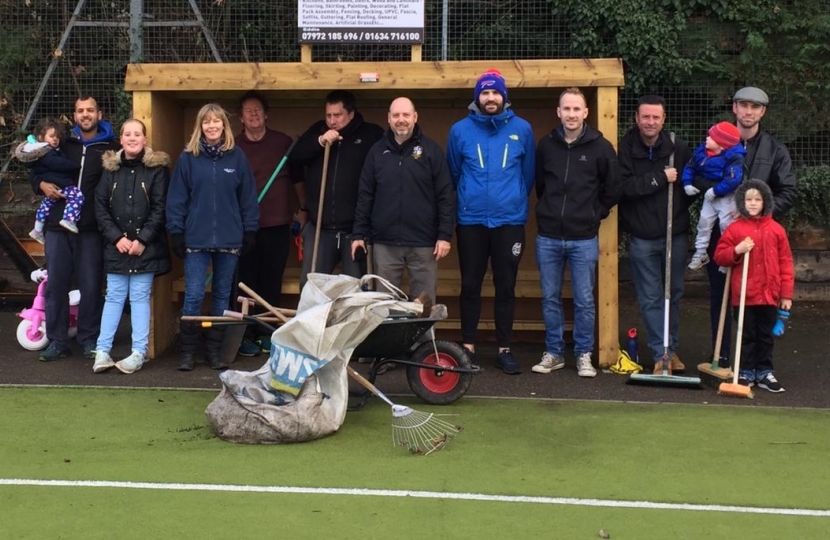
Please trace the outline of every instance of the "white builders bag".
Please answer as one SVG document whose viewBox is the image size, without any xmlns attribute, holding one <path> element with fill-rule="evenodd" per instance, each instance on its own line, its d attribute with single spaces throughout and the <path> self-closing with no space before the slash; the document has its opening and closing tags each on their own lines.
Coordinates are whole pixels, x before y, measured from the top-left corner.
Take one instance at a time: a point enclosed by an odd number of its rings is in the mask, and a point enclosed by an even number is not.
<svg viewBox="0 0 830 540">
<path fill-rule="evenodd" d="M 328 276 L 321 274 L 311 274 L 303 290 L 297 315 L 273 333 L 269 361 L 256 372 L 226 371 L 220 375 L 223 385 L 222 393 L 207 407 L 206 414 L 215 433 L 224 440 L 246 443 L 282 443 L 314 440 L 336 432 L 344 421 L 348 400 L 348 385 L 346 367 L 354 349 L 388 316 L 390 310 L 418 312 L 421 305 L 399 300 L 389 293 L 361 292 L 361 281 L 347 276 Z"/>
</svg>

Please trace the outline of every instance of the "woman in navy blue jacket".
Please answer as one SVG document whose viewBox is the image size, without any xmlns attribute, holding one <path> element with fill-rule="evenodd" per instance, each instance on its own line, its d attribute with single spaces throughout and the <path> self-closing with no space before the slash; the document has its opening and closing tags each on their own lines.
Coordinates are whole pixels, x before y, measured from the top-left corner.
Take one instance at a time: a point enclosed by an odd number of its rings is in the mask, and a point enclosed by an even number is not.
<svg viewBox="0 0 830 540">
<path fill-rule="evenodd" d="M 206 104 L 199 112 L 190 140 L 178 160 L 170 183 L 166 208 L 167 216 L 167 230 L 171 233 L 172 252 L 184 260 L 185 293 L 182 315 L 199 315 L 204 297 L 208 266 L 212 266 L 212 290 L 211 315 L 221 315 L 229 305 L 233 277 L 239 256 L 253 247 L 259 219 L 255 180 L 250 166 L 243 152 L 235 145 L 227 114 L 217 103 Z M 193 370 L 195 353 L 199 340 L 199 323 L 181 322 L 179 344 L 181 356 L 178 369 L 184 371 Z M 219 356 L 224 329 L 215 327 L 207 330 L 205 336 L 206 364 L 213 369 L 223 369 L 227 367 Z"/>
</svg>

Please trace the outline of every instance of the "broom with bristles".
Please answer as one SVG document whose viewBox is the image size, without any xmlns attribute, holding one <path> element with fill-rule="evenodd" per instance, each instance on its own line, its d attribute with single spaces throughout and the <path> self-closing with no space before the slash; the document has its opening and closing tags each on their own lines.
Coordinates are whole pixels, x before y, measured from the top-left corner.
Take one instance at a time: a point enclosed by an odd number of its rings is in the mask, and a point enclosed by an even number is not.
<svg viewBox="0 0 830 540">
<path fill-rule="evenodd" d="M 752 399 L 754 394 L 749 386 L 744 386 L 737 383 L 739 377 L 743 327 L 744 319 L 745 301 L 750 253 L 748 250 L 744 255 L 740 296 L 737 333 L 736 338 L 736 348 L 734 361 L 732 383 L 721 383 L 718 390 L 718 394 Z"/>
<path fill-rule="evenodd" d="M 400 446 L 406 448 L 413 453 L 421 455 L 428 455 L 445 447 L 463 428 L 444 420 L 435 414 L 418 411 L 406 406 L 396 404 L 392 401 L 368 380 L 347 365 L 348 374 L 357 381 L 374 395 L 381 399 L 391 406 L 393 415 L 392 430 L 392 438 L 393 446 Z"/>
</svg>

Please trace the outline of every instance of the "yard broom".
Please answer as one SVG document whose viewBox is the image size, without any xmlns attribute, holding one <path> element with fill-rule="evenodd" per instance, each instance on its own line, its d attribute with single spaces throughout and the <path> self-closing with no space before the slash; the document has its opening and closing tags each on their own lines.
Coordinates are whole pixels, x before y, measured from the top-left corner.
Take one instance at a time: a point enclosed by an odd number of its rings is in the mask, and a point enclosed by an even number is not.
<svg viewBox="0 0 830 540">
<path fill-rule="evenodd" d="M 754 396 L 751 387 L 738 384 L 739 373 L 740 369 L 740 357 L 741 353 L 746 291 L 750 252 L 744 254 L 738 318 L 738 324 L 736 338 L 736 347 L 733 370 L 732 383 L 721 383 L 718 390 L 718 394 L 752 399 Z"/>
<path fill-rule="evenodd" d="M 729 300 L 730 284 L 733 268 L 731 265 L 727 270 L 721 306 L 717 333 L 713 356 L 711 363 L 702 363 L 698 365 L 698 370 L 701 375 L 701 379 L 711 386 L 717 386 L 721 383 L 726 382 L 732 378 L 732 373 L 730 369 L 719 365 L 719 360 L 725 325 L 726 314 Z"/>
<path fill-rule="evenodd" d="M 672 182 L 668 186 L 667 209 L 667 226 L 665 248 L 666 252 L 665 263 L 664 290 L 664 315 L 662 369 L 662 374 L 649 374 L 635 373 L 631 374 L 626 382 L 630 384 L 640 384 L 664 386 L 680 386 L 698 388 L 701 383 L 701 378 L 671 375 L 671 357 L 669 354 L 670 332 L 671 284 L 672 248 L 673 228 L 673 199 L 675 187 Z M 674 152 L 669 157 L 669 168 L 674 167 Z M 669 135 L 673 144 L 676 139 L 673 132 Z"/>
<path fill-rule="evenodd" d="M 392 425 L 392 438 L 393 446 L 400 446 L 406 448 L 413 453 L 426 456 L 445 447 L 463 428 L 439 418 L 439 415 L 418 411 L 406 406 L 395 404 L 375 386 L 351 367 L 347 365 L 348 374 L 373 394 L 387 403 L 392 409 L 393 420 Z"/>
</svg>

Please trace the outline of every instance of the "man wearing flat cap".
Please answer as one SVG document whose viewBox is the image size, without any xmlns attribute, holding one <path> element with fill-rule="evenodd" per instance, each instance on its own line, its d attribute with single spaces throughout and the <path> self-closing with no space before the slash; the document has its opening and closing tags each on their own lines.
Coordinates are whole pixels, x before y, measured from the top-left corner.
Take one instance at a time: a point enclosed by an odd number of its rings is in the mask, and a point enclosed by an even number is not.
<svg viewBox="0 0 830 540">
<path fill-rule="evenodd" d="M 744 179 L 759 179 L 770 186 L 774 199 L 773 217 L 779 221 L 794 204 L 797 196 L 796 187 L 796 177 L 789 152 L 785 145 L 767 132 L 761 130 L 760 124 L 769 104 L 769 98 L 766 92 L 756 87 L 743 87 L 734 94 L 732 108 L 746 153 L 744 160 Z M 719 319 L 720 309 L 725 282 L 725 275 L 718 271 L 718 266 L 711 261 L 706 267 L 710 285 L 710 312 L 714 347 Z M 724 330 L 719 363 L 722 367 L 730 367 L 729 352 L 731 347 L 730 330 L 731 318 L 727 312 L 726 323 Z M 720 236 L 718 227 L 715 227 L 710 244 L 710 249 L 714 249 Z M 700 189 L 711 187 L 701 176 L 695 179 L 695 186 Z"/>
</svg>

